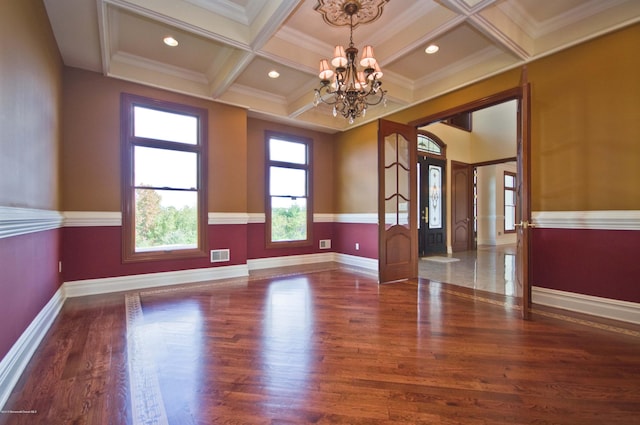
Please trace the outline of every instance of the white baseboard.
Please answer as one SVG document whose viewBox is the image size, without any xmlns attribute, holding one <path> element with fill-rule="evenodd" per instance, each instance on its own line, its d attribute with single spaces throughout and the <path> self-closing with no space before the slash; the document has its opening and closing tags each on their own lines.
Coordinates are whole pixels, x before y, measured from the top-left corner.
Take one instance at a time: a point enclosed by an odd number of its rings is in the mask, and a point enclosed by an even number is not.
<svg viewBox="0 0 640 425">
<path fill-rule="evenodd" d="M 568 292 L 538 287 L 533 286 L 532 289 L 532 303 L 577 312 L 594 316 L 612 319 L 636 324 L 640 324 L 640 304 Z"/>
<path fill-rule="evenodd" d="M 305 264 L 310 264 L 314 263 L 335 261 L 335 253 L 331 252 L 325 253 L 309 254 L 264 258 L 247 260 L 247 265 L 249 270 L 254 270 Z"/>
<path fill-rule="evenodd" d="M 369 270 L 377 274 L 378 270 L 378 260 L 365 257 L 356 256 L 345 254 L 336 253 L 335 256 L 336 256 L 335 261 L 347 265 L 361 268 Z"/>
<path fill-rule="evenodd" d="M 63 286 L 67 298 L 143 289 L 180 284 L 198 282 L 228 278 L 248 276 L 248 269 L 246 265 L 236 265 L 219 267 L 166 272 L 95 279 L 65 282 Z"/>
<path fill-rule="evenodd" d="M 4 358 L 0 362 L 0 409 L 3 408 L 13 389 L 40 343 L 56 318 L 64 302 L 64 292 L 61 287 L 38 314 L 12 347 Z"/>
</svg>

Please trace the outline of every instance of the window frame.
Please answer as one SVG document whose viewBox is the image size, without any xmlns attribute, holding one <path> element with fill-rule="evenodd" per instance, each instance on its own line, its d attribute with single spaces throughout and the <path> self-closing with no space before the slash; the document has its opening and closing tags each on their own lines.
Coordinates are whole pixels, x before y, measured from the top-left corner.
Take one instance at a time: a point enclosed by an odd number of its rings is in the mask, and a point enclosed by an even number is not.
<svg viewBox="0 0 640 425">
<path fill-rule="evenodd" d="M 121 127 L 122 205 L 122 258 L 124 263 L 132 262 L 166 260 L 207 257 L 207 244 L 208 208 L 207 196 L 208 190 L 207 168 L 208 158 L 207 154 L 208 142 L 208 110 L 201 108 L 122 92 L 120 123 Z M 197 210 L 198 236 L 196 248 L 135 251 L 135 188 L 134 164 L 135 156 L 134 151 L 136 146 L 148 147 L 167 150 L 197 153 L 197 192 L 198 206 Z M 197 143 L 192 145 L 184 143 L 138 137 L 134 137 L 134 110 L 135 106 L 177 114 L 195 116 L 198 121 Z"/>
<path fill-rule="evenodd" d="M 517 174 L 509 171 L 504 171 L 502 180 L 503 184 L 503 212 L 505 218 L 503 224 L 503 230 L 504 234 L 516 233 L 515 220 L 517 216 L 517 199 L 516 195 L 517 185 Z M 506 229 L 507 218 L 506 220 L 507 214 L 506 208 L 507 208 L 506 198 L 507 199 L 506 195 L 507 191 L 513 192 L 514 206 L 513 204 L 514 218 L 514 229 Z M 513 177 L 514 185 L 507 187 L 505 181 L 507 176 Z"/>
<path fill-rule="evenodd" d="M 437 136 L 431 132 L 424 130 L 417 130 L 417 138 L 423 137 L 433 142 L 440 147 L 440 154 L 435 153 L 427 150 L 421 150 L 420 148 L 416 148 L 419 155 L 430 157 L 437 159 L 446 159 L 446 149 L 447 145 Z M 419 146 L 419 140 L 417 144 Z"/>
<path fill-rule="evenodd" d="M 313 140 L 305 137 L 267 130 L 265 133 L 265 179 L 264 194 L 265 216 L 265 244 L 266 248 L 283 248 L 309 246 L 313 246 Z M 270 169 L 272 166 L 305 170 L 307 174 L 306 189 L 307 210 L 306 225 L 307 226 L 306 239 L 302 240 L 284 241 L 272 241 L 272 218 L 270 186 Z M 281 161 L 274 161 L 270 159 L 270 140 L 273 138 L 293 143 L 305 144 L 306 149 L 306 164 L 299 164 Z"/>
</svg>

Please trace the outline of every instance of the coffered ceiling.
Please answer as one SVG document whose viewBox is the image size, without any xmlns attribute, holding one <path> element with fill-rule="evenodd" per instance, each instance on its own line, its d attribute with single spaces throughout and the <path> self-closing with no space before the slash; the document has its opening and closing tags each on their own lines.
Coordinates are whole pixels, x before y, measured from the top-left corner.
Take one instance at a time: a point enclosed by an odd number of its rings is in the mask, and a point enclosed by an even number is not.
<svg viewBox="0 0 640 425">
<path fill-rule="evenodd" d="M 341 131 L 351 127 L 343 117 L 334 118 L 328 105 L 313 106 L 313 89 L 319 85 L 318 66 L 320 59 L 331 57 L 335 45 L 348 45 L 350 28 L 329 26 L 315 8 L 319 0 L 43 0 L 65 65 L 99 72 L 108 76 L 247 108 L 252 116 L 287 122 L 327 132 Z M 388 104 L 369 108 L 365 119 L 359 118 L 354 125 L 373 120 L 462 86 L 606 33 L 640 21 L 640 0 L 389 0 L 379 20 L 356 27 L 353 36 L 356 47 L 372 45 L 383 72 L 383 88 L 388 91 Z M 177 47 L 167 47 L 162 40 L 169 34 L 180 42 Z M 440 46 L 439 53 L 427 55 L 423 49 L 432 42 Z M 281 76 L 274 80 L 267 75 L 270 70 L 277 70 Z"/>
</svg>

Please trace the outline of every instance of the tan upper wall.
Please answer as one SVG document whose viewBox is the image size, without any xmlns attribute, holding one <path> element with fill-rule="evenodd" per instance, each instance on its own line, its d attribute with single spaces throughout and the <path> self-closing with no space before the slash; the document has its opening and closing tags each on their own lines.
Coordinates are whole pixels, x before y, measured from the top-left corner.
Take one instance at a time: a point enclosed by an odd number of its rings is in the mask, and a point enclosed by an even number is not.
<svg viewBox="0 0 640 425">
<path fill-rule="evenodd" d="M 0 1 L 0 114 L 0 205 L 53 210 L 59 209 L 59 167 L 58 154 L 60 135 L 60 107 L 62 87 L 62 62 L 41 0 Z"/>
<path fill-rule="evenodd" d="M 246 110 L 106 77 L 99 74 L 66 67 L 64 71 L 63 116 L 62 177 L 62 208 L 66 211 L 121 211 L 120 144 L 120 94 L 124 92 L 208 109 L 209 148 L 209 193 L 208 208 L 210 212 L 247 212 L 247 133 Z"/>
<path fill-rule="evenodd" d="M 333 191 L 334 170 L 333 161 L 333 136 L 328 134 L 289 126 L 284 124 L 275 123 L 257 119 L 248 118 L 248 155 L 247 159 L 248 167 L 248 213 L 265 213 L 265 131 L 270 131 L 308 138 L 313 141 L 313 205 L 314 213 L 330 213 L 334 212 Z"/>
<path fill-rule="evenodd" d="M 533 211 L 640 210 L 640 82 L 640 56 L 636 53 L 640 44 L 640 23 L 528 64 L 528 77 L 532 90 L 531 121 L 531 201 Z M 369 124 L 338 135 L 336 169 L 338 193 L 337 212 L 370 212 L 377 197 L 372 185 L 377 184 L 377 168 L 374 169 L 376 150 L 375 124 Z M 389 120 L 407 123 L 519 86 L 521 69 L 514 69 L 389 116 Z M 358 173 L 351 167 L 358 167 Z M 366 193 L 372 193 L 366 200 Z"/>
<path fill-rule="evenodd" d="M 628 28 L 532 63 L 529 69 L 532 85 L 532 192 L 533 210 L 547 211 L 556 210 L 640 210 L 640 56 L 638 52 L 640 44 L 640 23 Z"/>
<path fill-rule="evenodd" d="M 377 122 L 373 122 L 336 135 L 334 155 L 335 185 L 335 201 L 336 213 L 378 213 L 378 177 Z"/>
</svg>

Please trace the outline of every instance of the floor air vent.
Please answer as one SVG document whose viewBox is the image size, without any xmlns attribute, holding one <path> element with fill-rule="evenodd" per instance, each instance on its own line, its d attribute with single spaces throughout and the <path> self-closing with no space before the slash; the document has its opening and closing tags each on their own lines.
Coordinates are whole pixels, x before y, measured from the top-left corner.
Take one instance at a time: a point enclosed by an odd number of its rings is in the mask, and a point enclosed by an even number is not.
<svg viewBox="0 0 640 425">
<path fill-rule="evenodd" d="M 230 260 L 230 250 L 228 249 L 220 249 L 216 250 L 211 250 L 210 253 L 210 260 L 212 263 L 217 262 L 225 262 Z"/>
</svg>

